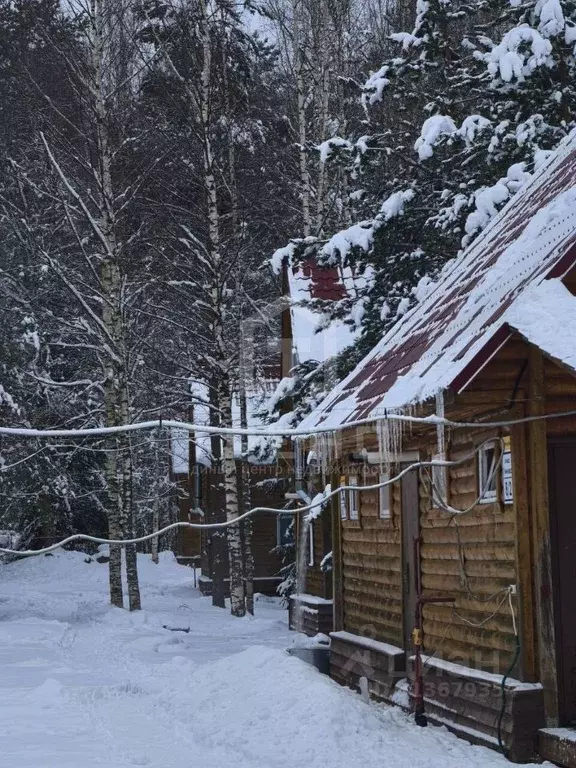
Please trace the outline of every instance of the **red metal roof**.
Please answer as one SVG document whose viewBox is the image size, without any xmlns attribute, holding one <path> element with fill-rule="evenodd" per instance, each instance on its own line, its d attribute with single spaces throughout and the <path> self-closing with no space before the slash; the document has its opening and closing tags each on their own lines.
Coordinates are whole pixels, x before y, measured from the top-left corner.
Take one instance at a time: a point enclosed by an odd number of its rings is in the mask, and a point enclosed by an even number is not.
<svg viewBox="0 0 576 768">
<path fill-rule="evenodd" d="M 337 426 L 369 416 L 384 415 L 384 409 L 401 408 L 411 403 L 423 401 L 442 389 L 464 387 L 499 345 L 507 327 L 506 312 L 528 287 L 548 277 L 562 276 L 576 261 L 576 197 L 571 190 L 576 184 L 576 135 L 565 141 L 522 191 L 517 194 L 493 220 L 480 236 L 457 259 L 446 267 L 430 293 L 389 331 L 374 349 L 357 367 L 304 421 L 303 427 L 320 424 Z"/>
<path fill-rule="evenodd" d="M 346 289 L 342 282 L 340 275 L 336 267 L 330 267 L 320 266 L 313 257 L 308 257 L 301 265 L 293 266 L 292 271 L 295 279 L 299 284 L 299 290 L 308 292 L 310 299 L 318 299 L 330 301 L 337 301 L 343 299 L 347 294 Z"/>
</svg>

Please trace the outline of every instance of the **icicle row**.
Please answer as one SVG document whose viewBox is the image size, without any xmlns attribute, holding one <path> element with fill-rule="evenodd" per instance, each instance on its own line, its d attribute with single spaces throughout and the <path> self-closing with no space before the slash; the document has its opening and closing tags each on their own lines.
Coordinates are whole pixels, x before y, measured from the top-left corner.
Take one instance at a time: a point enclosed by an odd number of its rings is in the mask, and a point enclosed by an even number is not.
<svg viewBox="0 0 576 768">
<path fill-rule="evenodd" d="M 385 417 L 377 422 L 376 428 L 378 443 L 380 469 L 381 473 L 390 474 L 392 467 L 399 463 L 399 459 L 402 452 L 403 444 L 403 422 Z M 396 410 L 391 413 L 397 414 L 401 413 L 401 410 Z"/>
</svg>

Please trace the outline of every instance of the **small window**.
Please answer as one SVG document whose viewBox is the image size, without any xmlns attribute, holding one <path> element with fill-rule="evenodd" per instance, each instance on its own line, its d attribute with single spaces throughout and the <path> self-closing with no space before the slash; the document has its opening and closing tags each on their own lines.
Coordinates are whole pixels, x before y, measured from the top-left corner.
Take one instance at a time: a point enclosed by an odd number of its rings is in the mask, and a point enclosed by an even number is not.
<svg viewBox="0 0 576 768">
<path fill-rule="evenodd" d="M 314 523 L 311 521 L 309 524 L 309 531 L 308 554 L 308 565 L 313 567 L 314 563 Z"/>
<path fill-rule="evenodd" d="M 277 520 L 277 546 L 280 547 L 286 546 L 293 543 L 293 515 L 285 514 L 279 514 Z"/>
<path fill-rule="evenodd" d="M 347 496 L 346 491 L 342 490 L 340 492 L 340 514 L 342 520 L 348 520 L 347 501 Z M 342 476 L 340 479 L 340 485 L 343 486 L 346 484 L 346 479 Z"/>
<path fill-rule="evenodd" d="M 434 465 L 432 467 L 432 480 L 433 490 L 432 488 L 433 501 L 436 506 L 444 507 L 448 502 L 448 495 L 447 491 L 448 487 L 448 466 Z M 437 454 L 432 457 L 432 461 L 445 461 L 446 459 L 445 455 L 441 454 Z"/>
<path fill-rule="evenodd" d="M 512 460 L 509 442 L 507 447 L 505 444 L 502 456 L 501 474 L 502 472 L 502 494 L 504 503 L 509 504 L 513 503 L 513 483 Z"/>
<path fill-rule="evenodd" d="M 381 486 L 379 489 L 379 519 L 391 519 L 391 485 Z M 379 483 L 386 483 L 390 478 L 388 474 L 380 474 L 379 479 Z"/>
<path fill-rule="evenodd" d="M 497 473 L 496 469 L 497 459 L 497 450 L 495 444 L 488 444 L 479 449 L 478 458 L 479 494 L 481 503 L 493 503 L 497 501 Z"/>
<path fill-rule="evenodd" d="M 349 497 L 349 510 L 350 520 L 359 520 L 359 491 L 357 490 L 358 482 L 357 476 L 350 476 L 348 484 L 350 486 L 354 486 L 348 491 Z"/>
</svg>

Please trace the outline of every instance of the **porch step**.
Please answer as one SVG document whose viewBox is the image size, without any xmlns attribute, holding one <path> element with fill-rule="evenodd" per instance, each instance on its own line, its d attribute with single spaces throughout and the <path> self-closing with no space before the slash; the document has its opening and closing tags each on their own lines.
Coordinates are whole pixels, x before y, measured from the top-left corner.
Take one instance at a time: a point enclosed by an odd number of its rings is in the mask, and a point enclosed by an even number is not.
<svg viewBox="0 0 576 768">
<path fill-rule="evenodd" d="M 539 755 L 543 758 L 566 768 L 576 768 L 576 728 L 568 727 L 560 728 L 547 728 L 539 730 L 538 735 L 538 749 Z"/>
</svg>

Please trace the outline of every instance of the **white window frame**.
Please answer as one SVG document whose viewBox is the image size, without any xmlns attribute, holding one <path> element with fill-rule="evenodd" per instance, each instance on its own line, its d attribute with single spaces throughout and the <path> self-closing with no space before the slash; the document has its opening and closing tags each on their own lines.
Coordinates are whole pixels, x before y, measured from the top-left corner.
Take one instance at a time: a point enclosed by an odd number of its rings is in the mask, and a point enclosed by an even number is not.
<svg viewBox="0 0 576 768">
<path fill-rule="evenodd" d="M 348 514 L 347 495 L 345 490 L 340 490 L 340 516 L 342 521 L 348 520 Z M 345 485 L 345 477 L 340 477 L 340 486 Z"/>
<path fill-rule="evenodd" d="M 379 487 L 379 519 L 383 520 L 387 520 L 391 519 L 391 485 L 388 485 Z M 379 474 L 379 483 L 383 483 L 389 481 L 390 477 L 388 473 Z"/>
<path fill-rule="evenodd" d="M 431 469 L 432 485 L 432 499 L 435 506 L 447 505 L 449 501 L 448 498 L 448 466 L 436 466 L 432 465 Z M 446 454 L 437 454 L 432 456 L 432 461 L 446 461 Z"/>
<path fill-rule="evenodd" d="M 348 486 L 354 486 L 348 490 L 348 498 L 349 520 L 359 521 L 359 492 L 357 489 L 359 485 L 358 475 L 350 475 L 348 482 Z"/>
<path fill-rule="evenodd" d="M 308 537 L 308 566 L 310 567 L 314 566 L 314 522 L 310 520 L 309 526 Z"/>
<path fill-rule="evenodd" d="M 479 503 L 484 504 L 492 504 L 497 502 L 498 498 L 498 471 L 495 471 L 492 481 L 493 487 L 488 489 L 486 485 L 492 465 L 497 461 L 497 445 L 494 441 L 493 443 L 488 443 L 478 449 L 478 481 Z M 493 456 L 492 461 L 489 463 L 488 454 L 490 451 Z"/>
<path fill-rule="evenodd" d="M 277 532 L 276 530 L 277 545 L 278 547 L 286 545 L 287 542 L 282 540 L 281 534 L 282 530 L 282 518 L 290 519 L 290 523 L 294 520 L 293 515 L 287 514 L 278 514 L 277 517 Z"/>
</svg>

